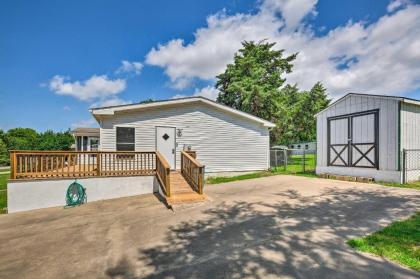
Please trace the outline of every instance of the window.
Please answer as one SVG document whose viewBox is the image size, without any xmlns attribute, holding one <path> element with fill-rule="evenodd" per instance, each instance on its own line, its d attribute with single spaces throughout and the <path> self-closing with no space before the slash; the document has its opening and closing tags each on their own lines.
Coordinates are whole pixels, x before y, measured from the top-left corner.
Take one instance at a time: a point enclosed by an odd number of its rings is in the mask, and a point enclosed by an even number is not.
<svg viewBox="0 0 420 279">
<path fill-rule="evenodd" d="M 291 149 L 295 148 L 294 147 L 294 145 L 291 145 Z"/>
<path fill-rule="evenodd" d="M 300 149 L 301 147 L 301 145 L 298 145 L 297 148 Z"/>
<path fill-rule="evenodd" d="M 119 151 L 135 151 L 135 128 L 123 127 L 117 127 L 116 130 L 117 135 L 116 136 L 116 150 Z"/>
<path fill-rule="evenodd" d="M 309 149 L 309 145 L 307 143 L 305 146 L 306 151 L 307 150 Z"/>
</svg>

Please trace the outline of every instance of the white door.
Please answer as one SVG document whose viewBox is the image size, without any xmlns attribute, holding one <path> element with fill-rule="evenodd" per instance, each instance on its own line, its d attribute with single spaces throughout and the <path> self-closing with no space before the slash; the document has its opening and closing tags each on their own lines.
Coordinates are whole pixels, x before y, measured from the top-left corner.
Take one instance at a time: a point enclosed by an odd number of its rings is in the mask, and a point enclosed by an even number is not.
<svg viewBox="0 0 420 279">
<path fill-rule="evenodd" d="M 170 165 L 171 169 L 175 169 L 175 146 L 176 142 L 175 137 L 175 127 L 156 127 L 156 150 L 160 152 L 166 159 Z"/>
</svg>

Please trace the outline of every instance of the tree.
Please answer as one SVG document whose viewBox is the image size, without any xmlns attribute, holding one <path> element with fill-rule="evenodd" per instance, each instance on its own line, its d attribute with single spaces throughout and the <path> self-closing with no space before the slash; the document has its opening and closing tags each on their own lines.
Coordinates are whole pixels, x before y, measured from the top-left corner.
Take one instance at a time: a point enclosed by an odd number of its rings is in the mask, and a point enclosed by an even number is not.
<svg viewBox="0 0 420 279">
<path fill-rule="evenodd" d="M 39 134 L 35 145 L 37 150 L 69 150 L 71 146 L 74 142 L 74 138 L 73 137 L 69 131 L 63 132 L 58 132 L 56 133 L 50 130 L 47 131 Z"/>
<path fill-rule="evenodd" d="M 9 155 L 6 144 L 4 142 L 1 137 L 0 140 L 0 166 L 5 166 L 9 165 Z"/>
<path fill-rule="evenodd" d="M 318 82 L 312 87 L 310 91 L 304 92 L 300 107 L 301 107 L 301 112 L 300 117 L 296 119 L 300 122 L 299 125 L 300 130 L 299 137 L 302 140 L 308 141 L 312 141 L 316 139 L 316 121 L 315 114 L 327 107 L 330 102 L 327 95 L 326 90 L 320 82 Z"/>
<path fill-rule="evenodd" d="M 305 141 L 314 140 L 316 127 L 314 115 L 328 105 L 329 101 L 327 97 L 326 90 L 319 81 L 310 91 L 299 91 L 297 84 L 291 85 L 285 85 L 286 79 L 282 78 L 283 75 L 291 72 L 293 67 L 292 62 L 296 59 L 297 53 L 283 58 L 283 50 L 273 50 L 275 44 L 264 41 L 258 43 L 250 42 L 243 42 L 242 47 L 235 55 L 233 64 L 228 64 L 225 71 L 217 77 L 216 88 L 220 91 L 217 101 L 234 108 L 257 116 L 275 123 L 276 127 L 270 132 L 271 142 L 277 144 L 286 144 L 297 141 Z"/>
<path fill-rule="evenodd" d="M 149 99 L 145 99 L 139 102 L 139 104 L 143 104 L 156 102 L 151 98 L 147 98 Z"/>
<path fill-rule="evenodd" d="M 220 91 L 217 101 L 224 104 L 239 110 L 244 111 L 268 120 L 274 120 L 277 112 L 280 93 L 279 89 L 285 81 L 281 76 L 284 73 L 290 73 L 292 69 L 292 61 L 296 58 L 296 54 L 283 58 L 283 50 L 273 50 L 275 43 L 270 43 L 263 41 L 256 43 L 252 41 L 248 42 L 246 41 L 242 43 L 243 48 L 238 51 L 234 57 L 234 63 L 227 65 L 225 72 L 217 76 L 216 88 Z"/>
<path fill-rule="evenodd" d="M 3 137 L 4 142 L 7 146 L 8 150 L 31 150 L 35 148 L 35 144 L 38 135 L 36 131 L 32 129 L 28 128 L 15 128 L 7 131 L 7 132 Z"/>
</svg>

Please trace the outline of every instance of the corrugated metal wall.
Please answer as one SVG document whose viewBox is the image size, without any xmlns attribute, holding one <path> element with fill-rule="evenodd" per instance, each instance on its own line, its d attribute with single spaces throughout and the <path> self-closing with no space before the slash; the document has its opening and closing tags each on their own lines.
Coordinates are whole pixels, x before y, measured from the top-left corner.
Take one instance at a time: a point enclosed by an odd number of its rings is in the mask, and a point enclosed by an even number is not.
<svg viewBox="0 0 420 279">
<path fill-rule="evenodd" d="M 269 168 L 269 133 L 268 128 L 244 118 L 232 115 L 205 105 L 181 105 L 150 110 L 134 113 L 120 113 L 102 121 L 100 133 L 101 141 L 101 150 L 108 151 L 115 150 L 116 142 L 116 126 L 135 127 L 135 134 L 136 150 L 155 150 L 155 126 L 172 126 L 182 129 L 182 136 L 177 138 L 177 168 L 180 168 L 180 152 L 184 144 L 191 145 L 193 150 L 197 151 L 199 161 L 206 165 L 206 172 L 237 171 L 262 170 Z"/>
<path fill-rule="evenodd" d="M 317 166 L 323 167 L 327 166 L 327 117 L 336 116 L 370 110 L 379 109 L 379 170 L 398 170 L 398 157 L 399 153 L 398 148 L 398 100 L 384 97 L 353 95 L 349 95 L 333 105 L 329 108 L 317 116 Z M 372 136 L 371 132 L 373 128 L 360 122 L 353 129 L 353 138 L 360 140 L 368 139 Z M 333 132 L 337 134 L 332 136 L 332 142 L 339 139 L 343 140 L 347 135 L 347 131 L 338 128 Z M 367 119 L 360 118 L 357 122 L 366 120 L 366 123 L 373 123 Z"/>
</svg>

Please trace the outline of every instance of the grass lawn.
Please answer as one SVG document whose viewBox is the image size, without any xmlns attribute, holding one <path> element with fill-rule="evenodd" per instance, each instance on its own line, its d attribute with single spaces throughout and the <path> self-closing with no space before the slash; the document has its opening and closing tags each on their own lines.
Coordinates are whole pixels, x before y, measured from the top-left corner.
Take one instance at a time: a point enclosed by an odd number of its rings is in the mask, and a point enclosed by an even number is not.
<svg viewBox="0 0 420 279">
<path fill-rule="evenodd" d="M 393 187 L 408 188 L 420 190 L 420 181 L 418 181 L 402 184 L 398 183 L 384 182 L 379 181 L 375 183 L 382 185 Z"/>
<path fill-rule="evenodd" d="M 4 173 L 0 174 L 0 214 L 2 214 L 6 212 L 2 209 L 7 207 L 7 192 L 1 190 L 6 190 L 7 188 L 7 181 L 10 175 L 10 173 Z"/>
<path fill-rule="evenodd" d="M 281 167 L 274 168 L 269 171 L 263 171 L 229 177 L 209 177 L 206 181 L 207 184 L 216 184 L 229 182 L 234 181 L 249 179 L 264 177 L 283 174 L 291 174 L 301 176 L 312 177 L 316 177 L 315 172 L 315 167 L 316 163 L 314 154 L 307 154 L 305 157 L 305 172 L 303 172 L 303 155 L 295 155 L 291 156 L 291 160 L 289 160 L 287 168 Z"/>
<path fill-rule="evenodd" d="M 348 241 L 348 244 L 352 247 L 363 252 L 367 252 L 381 256 L 416 270 L 420 271 L 420 212 L 418 212 L 408 219 L 401 221 L 395 222 L 388 226 L 382 230 L 362 238 L 358 238 Z"/>
</svg>

